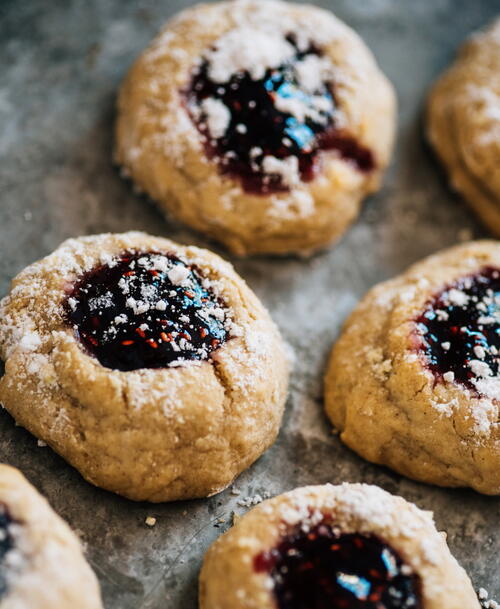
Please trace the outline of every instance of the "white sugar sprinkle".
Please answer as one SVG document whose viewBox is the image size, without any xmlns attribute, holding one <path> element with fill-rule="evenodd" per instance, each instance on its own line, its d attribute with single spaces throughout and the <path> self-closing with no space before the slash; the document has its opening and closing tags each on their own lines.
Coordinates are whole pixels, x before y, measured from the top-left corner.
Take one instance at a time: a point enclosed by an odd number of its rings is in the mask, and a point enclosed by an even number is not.
<svg viewBox="0 0 500 609">
<path fill-rule="evenodd" d="M 190 273 L 189 269 L 183 265 L 176 265 L 171 269 L 169 270 L 167 274 L 170 281 L 175 285 L 180 285 L 189 277 Z"/>
<path fill-rule="evenodd" d="M 22 350 L 29 351 L 33 351 L 37 349 L 41 344 L 41 340 L 39 334 L 36 332 L 28 332 L 23 336 L 19 342 L 19 345 Z"/>
<path fill-rule="evenodd" d="M 473 351 L 474 349 L 474 353 L 478 359 L 484 359 L 484 358 L 486 354 L 485 350 L 482 346 L 478 345 L 475 345 Z"/>
<path fill-rule="evenodd" d="M 464 291 L 453 288 L 447 293 L 447 298 L 451 304 L 458 306 L 466 306 L 469 301 L 469 297 Z"/>
<path fill-rule="evenodd" d="M 453 371 L 447 371 L 447 372 L 443 374 L 443 378 L 446 382 L 450 382 L 450 383 L 454 381 L 455 376 Z"/>
<path fill-rule="evenodd" d="M 223 137 L 229 125 L 231 118 L 230 112 L 226 105 L 221 101 L 214 98 L 207 98 L 201 102 L 200 107 L 206 118 L 206 123 L 211 137 L 218 139 Z"/>
<path fill-rule="evenodd" d="M 212 81 L 219 83 L 227 82 L 236 73 L 248 72 L 254 80 L 262 79 L 268 68 L 277 67 L 295 55 L 295 48 L 282 36 L 252 27 L 242 26 L 231 29 L 214 43 L 213 48 L 207 53 L 206 58 L 209 62 L 209 76 Z"/>
<path fill-rule="evenodd" d="M 291 188 L 295 186 L 300 182 L 300 178 L 298 160 L 297 156 L 291 156 L 284 159 L 279 159 L 273 156 L 269 155 L 263 158 L 262 167 L 264 172 L 269 175 L 276 175 L 280 177 L 283 184 Z"/>
</svg>

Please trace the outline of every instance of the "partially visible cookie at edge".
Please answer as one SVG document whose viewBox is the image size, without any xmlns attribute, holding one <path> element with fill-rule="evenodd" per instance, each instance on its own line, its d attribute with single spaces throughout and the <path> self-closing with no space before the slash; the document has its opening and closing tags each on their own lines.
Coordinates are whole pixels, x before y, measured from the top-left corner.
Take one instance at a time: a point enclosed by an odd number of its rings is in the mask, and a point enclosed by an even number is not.
<svg viewBox="0 0 500 609">
<path fill-rule="evenodd" d="M 325 406 L 327 414 L 347 445 L 369 461 L 387 466 L 407 476 L 433 484 L 456 487 L 468 486 L 487 494 L 500 494 L 500 243 L 495 241 L 479 241 L 456 246 L 418 262 L 401 275 L 376 286 L 369 291 L 348 319 L 332 351 L 325 378 Z"/>
<path fill-rule="evenodd" d="M 427 110 L 427 131 L 428 137 L 444 166 L 452 187 L 461 194 L 495 236 L 500 236 L 500 19 L 496 19 L 488 28 L 471 36 L 461 48 L 453 64 L 438 80 L 430 93 Z"/>
<path fill-rule="evenodd" d="M 303 487 L 267 500 L 246 514 L 210 547 L 205 557 L 200 577 L 200 609 L 296 609 L 306 607 L 340 607 L 347 609 L 479 609 L 479 604 L 469 578 L 450 553 L 443 535 L 436 530 L 431 513 L 422 511 L 414 505 L 375 486 L 345 483 L 339 486 L 328 485 Z"/>
<path fill-rule="evenodd" d="M 54 513 L 46 501 L 23 476 L 19 471 L 9 466 L 0 464 L 0 609 L 91 609 L 103 609 L 97 579 L 85 559 L 80 542 L 64 521 Z"/>
</svg>

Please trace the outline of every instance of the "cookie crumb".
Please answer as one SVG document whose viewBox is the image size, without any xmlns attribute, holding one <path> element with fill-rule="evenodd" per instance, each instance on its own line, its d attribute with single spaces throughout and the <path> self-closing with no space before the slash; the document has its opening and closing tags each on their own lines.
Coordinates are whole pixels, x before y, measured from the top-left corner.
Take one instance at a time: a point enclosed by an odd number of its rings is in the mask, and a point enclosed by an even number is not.
<svg viewBox="0 0 500 609">
<path fill-rule="evenodd" d="M 252 507 L 260 503 L 271 496 L 269 492 L 262 492 L 262 495 L 258 493 L 253 496 L 249 496 L 244 498 L 237 501 L 237 504 L 241 507 Z"/>
<path fill-rule="evenodd" d="M 477 594 L 480 604 L 483 609 L 500 609 L 500 604 L 494 600 L 488 598 L 489 594 L 486 589 L 482 587 L 478 589 Z"/>
<path fill-rule="evenodd" d="M 145 524 L 149 527 L 153 527 L 155 526 L 157 521 L 156 518 L 152 516 L 148 516 L 145 520 Z"/>
</svg>

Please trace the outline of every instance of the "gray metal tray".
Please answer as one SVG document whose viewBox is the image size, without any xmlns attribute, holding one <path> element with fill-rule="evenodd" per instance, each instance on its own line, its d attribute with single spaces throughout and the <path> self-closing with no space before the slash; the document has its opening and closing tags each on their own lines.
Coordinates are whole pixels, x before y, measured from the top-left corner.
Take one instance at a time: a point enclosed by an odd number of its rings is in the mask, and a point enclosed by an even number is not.
<svg viewBox="0 0 500 609">
<path fill-rule="evenodd" d="M 89 558 L 100 579 L 107 609 L 195 609 L 198 570 L 206 547 L 229 525 L 231 512 L 245 513 L 237 501 L 263 493 L 275 494 L 309 483 L 360 481 L 375 483 L 435 512 L 438 526 L 446 530 L 452 551 L 470 574 L 475 585 L 500 596 L 499 558 L 500 500 L 464 490 L 446 490 L 415 483 L 359 459 L 333 436 L 322 412 L 322 380 L 327 354 L 347 314 L 370 286 L 399 272 L 417 259 L 466 238 L 487 235 L 459 199 L 451 193 L 423 141 L 421 123 L 422 101 L 433 78 L 447 65 L 462 38 L 500 12 L 500 0 L 324 0 L 320 4 L 333 10 L 364 37 L 398 90 L 400 109 L 397 153 L 382 192 L 368 201 L 360 218 L 335 249 L 306 261 L 291 258 L 234 260 L 236 268 L 267 305 L 297 357 L 285 418 L 278 441 L 259 461 L 238 479 L 239 497 L 228 490 L 211 499 L 161 505 L 136 504 L 93 487 L 48 448 L 42 448 L 5 413 L 0 413 L 0 459 L 19 467 L 86 542 Z M 190 3 L 183 0 L 24 0 L 0 0 L 0 237 L 0 294 L 6 293 L 10 278 L 26 265 L 53 250 L 64 238 L 90 233 L 138 229 L 217 249 L 186 229 L 164 219 L 149 201 L 134 194 L 130 184 L 122 181 L 111 163 L 112 131 L 116 88 L 131 62 L 169 16 Z M 144 522 L 148 515 L 157 517 L 156 527 L 148 528 Z"/>
</svg>

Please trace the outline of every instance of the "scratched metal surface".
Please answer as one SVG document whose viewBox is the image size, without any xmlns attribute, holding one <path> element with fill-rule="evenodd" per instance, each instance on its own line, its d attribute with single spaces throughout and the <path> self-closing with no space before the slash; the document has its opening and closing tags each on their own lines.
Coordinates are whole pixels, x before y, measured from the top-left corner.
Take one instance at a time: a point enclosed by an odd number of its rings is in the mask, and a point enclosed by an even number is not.
<svg viewBox="0 0 500 609">
<path fill-rule="evenodd" d="M 470 573 L 476 587 L 483 586 L 500 597 L 499 559 L 500 499 L 483 497 L 473 492 L 433 488 L 410 481 L 360 460 L 331 435 L 322 411 L 322 377 L 326 356 L 343 320 L 368 287 L 403 270 L 409 263 L 469 236 L 487 235 L 457 198 L 450 193 L 421 137 L 422 98 L 434 77 L 446 66 L 464 36 L 500 12 L 500 0 L 363 0 L 321 0 L 322 5 L 332 9 L 363 35 L 397 89 L 400 103 L 398 150 L 383 191 L 368 201 L 360 218 L 335 249 L 306 261 L 294 259 L 266 259 L 234 260 L 237 269 L 265 302 L 298 356 L 284 423 L 277 443 L 237 481 L 240 497 L 225 492 L 211 499 L 153 506 L 133 503 L 92 487 L 48 448 L 39 448 L 34 438 L 18 427 L 6 413 L 0 413 L 0 459 L 19 467 L 79 533 L 87 545 L 89 559 L 99 576 L 107 609 L 196 609 L 197 576 L 204 551 L 227 525 L 214 526 L 215 518 L 246 511 L 237 505 L 238 499 L 267 491 L 274 494 L 308 483 L 359 481 L 376 483 L 434 511 L 438 525 L 448 532 L 451 549 Z M 128 66 L 166 18 L 190 3 L 183 0 L 87 0 L 27 0 L 23 2 L 1 0 L 0 5 L 0 294 L 5 294 L 10 278 L 27 264 L 48 253 L 67 237 L 106 231 L 139 229 L 206 246 L 204 239 L 163 218 L 149 201 L 134 194 L 129 184 L 121 180 L 110 162 L 115 92 Z M 150 530 L 143 522 L 148 514 L 157 517 L 157 525 Z"/>
</svg>

